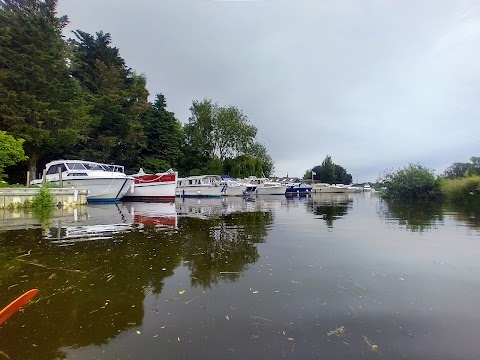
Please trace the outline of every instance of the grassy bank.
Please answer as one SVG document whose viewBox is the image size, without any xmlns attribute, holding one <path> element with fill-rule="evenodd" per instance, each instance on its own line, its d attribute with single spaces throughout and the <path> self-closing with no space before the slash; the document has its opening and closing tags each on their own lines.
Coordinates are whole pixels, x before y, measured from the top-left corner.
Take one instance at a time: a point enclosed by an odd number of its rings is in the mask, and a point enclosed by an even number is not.
<svg viewBox="0 0 480 360">
<path fill-rule="evenodd" d="M 469 177 L 462 178 L 450 180 L 452 179 L 441 179 L 441 191 L 444 198 L 449 201 L 457 203 L 461 203 L 480 202 L 480 176 L 473 176 Z"/>
</svg>

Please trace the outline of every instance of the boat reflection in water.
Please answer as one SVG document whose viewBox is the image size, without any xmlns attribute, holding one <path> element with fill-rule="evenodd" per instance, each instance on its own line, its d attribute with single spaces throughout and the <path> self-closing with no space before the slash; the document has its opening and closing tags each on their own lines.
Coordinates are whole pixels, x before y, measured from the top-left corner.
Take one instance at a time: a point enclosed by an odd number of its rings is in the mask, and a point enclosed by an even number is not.
<svg viewBox="0 0 480 360">
<path fill-rule="evenodd" d="M 129 202 L 127 203 L 95 205 L 88 205 L 81 214 L 59 220 L 47 228 L 44 236 L 53 243 L 67 245 L 82 241 L 90 241 L 111 239 L 114 235 L 128 231 L 131 231 L 133 227 L 153 226 L 157 228 L 176 228 L 177 224 L 177 216 L 174 202 L 151 203 Z"/>
<path fill-rule="evenodd" d="M 238 212 L 270 211 L 271 210 L 282 205 L 282 200 L 277 196 L 264 196 L 260 197 L 233 197 L 211 198 L 176 198 L 176 208 L 179 217 L 194 217 L 206 219 L 219 217 Z"/>
<path fill-rule="evenodd" d="M 334 221 L 346 215 L 348 210 L 352 203 L 354 195 L 343 193 L 337 194 L 333 193 L 319 194 L 313 194 L 307 202 L 307 211 L 311 212 L 322 217 L 320 218 L 326 221 L 327 227 L 332 228 Z"/>
<path fill-rule="evenodd" d="M 177 218 L 176 205 L 174 201 L 169 202 L 134 202 L 126 204 L 135 224 L 141 224 L 149 226 L 173 228 L 177 228 Z"/>
</svg>

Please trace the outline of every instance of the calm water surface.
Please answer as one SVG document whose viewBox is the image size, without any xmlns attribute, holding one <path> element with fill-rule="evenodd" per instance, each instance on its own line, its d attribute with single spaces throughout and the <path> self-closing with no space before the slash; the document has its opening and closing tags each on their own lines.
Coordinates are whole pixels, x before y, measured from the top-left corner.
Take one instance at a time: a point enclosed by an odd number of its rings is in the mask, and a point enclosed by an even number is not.
<svg viewBox="0 0 480 360">
<path fill-rule="evenodd" d="M 388 203 L 369 193 L 352 195 L 315 196 L 311 198 L 260 197 L 255 199 L 178 200 L 171 204 L 133 203 L 84 207 L 56 212 L 50 225 L 44 228 L 35 225 L 35 220 L 15 219 L 3 214 L 0 220 L 0 308 L 30 288 L 41 290 L 36 299 L 0 327 L 0 359 L 7 356 L 13 359 L 264 359 L 480 359 L 480 216 L 475 209 L 450 209 L 441 204 L 421 204 Z"/>
</svg>

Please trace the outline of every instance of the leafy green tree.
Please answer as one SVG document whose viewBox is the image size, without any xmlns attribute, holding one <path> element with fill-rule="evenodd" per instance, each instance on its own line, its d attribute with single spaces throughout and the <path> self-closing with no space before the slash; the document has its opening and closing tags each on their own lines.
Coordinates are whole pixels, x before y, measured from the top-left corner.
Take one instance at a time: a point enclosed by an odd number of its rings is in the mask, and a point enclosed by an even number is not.
<svg viewBox="0 0 480 360">
<path fill-rule="evenodd" d="M 0 131 L 0 180 L 5 177 L 4 171 L 5 167 L 13 165 L 21 161 L 27 160 L 23 147 L 24 139 L 17 139 L 3 131 Z"/>
<path fill-rule="evenodd" d="M 199 154 L 210 158 L 213 157 L 214 152 L 213 137 L 214 123 L 217 110 L 217 105 L 206 99 L 202 101 L 194 101 L 190 109 L 191 115 L 188 122 L 184 127 L 186 144 L 197 150 Z"/>
<path fill-rule="evenodd" d="M 141 152 L 141 156 L 140 165 L 148 172 L 153 172 L 164 171 L 172 167 L 176 167 L 182 155 L 181 149 L 183 136 L 183 130 L 181 125 L 172 112 L 166 111 L 167 104 L 163 94 L 158 94 L 151 108 L 142 114 L 142 121 L 146 138 L 146 146 Z"/>
<path fill-rule="evenodd" d="M 146 141 L 140 117 L 149 107 L 145 76 L 136 74 L 126 66 L 124 59 L 120 56 L 118 48 L 111 46 L 111 37 L 109 33 L 97 32 L 95 36 L 79 30 L 74 33 L 77 39 L 69 39 L 72 47 L 71 68 L 72 76 L 77 79 L 86 95 L 91 106 L 90 112 L 91 120 L 86 126 L 87 131 L 81 144 L 74 148 L 70 156 L 76 156 L 104 162 L 118 162 L 123 164 L 128 170 L 138 166 L 137 159 L 140 155 L 142 149 L 146 147 Z"/>
<path fill-rule="evenodd" d="M 274 171 L 274 163 L 272 158 L 267 152 L 266 147 L 262 144 L 258 142 L 255 142 L 247 149 L 246 154 L 252 157 L 257 158 L 261 161 L 262 165 L 262 169 L 261 174 L 256 176 L 264 176 L 268 177 L 272 175 Z"/>
<path fill-rule="evenodd" d="M 66 59 L 68 48 L 62 37 L 62 32 L 67 22 L 67 17 L 57 17 L 56 12 L 57 0 L 44 1 L 36 0 L 2 0 L 0 4 L 0 94 L 0 127 L 13 135 L 25 139 L 24 147 L 28 158 L 27 164 L 30 172 L 35 176 L 38 160 L 50 153 L 60 153 L 77 142 L 81 134 L 78 126 L 88 117 L 86 108 L 82 102 L 77 100 L 75 94 L 78 89 L 73 78 L 70 77 Z"/>
<path fill-rule="evenodd" d="M 315 174 L 313 177 L 314 179 L 323 183 L 328 183 L 332 184 L 335 183 L 336 178 L 335 171 L 335 165 L 332 161 L 330 156 L 328 154 L 323 161 L 321 165 L 316 166 L 312 169 Z"/>
<path fill-rule="evenodd" d="M 315 166 L 312 170 L 308 170 L 304 175 L 304 179 L 308 179 L 305 176 L 309 175 L 311 179 L 312 171 L 314 172 L 313 179 L 323 183 L 327 183 L 331 184 L 335 183 L 340 184 L 349 184 L 352 182 L 352 178 L 351 174 L 347 173 L 346 169 L 341 166 L 334 163 L 328 154 L 323 161 L 321 165 Z"/>
<path fill-rule="evenodd" d="M 418 164 L 411 164 L 404 168 L 396 170 L 384 172 L 380 177 L 379 181 L 385 187 L 384 196 L 389 198 L 408 199 L 433 199 L 441 196 L 440 187 L 440 182 L 434 174 L 433 170 L 431 170 Z"/>
<path fill-rule="evenodd" d="M 228 159 L 232 159 L 244 155 L 248 155 L 241 162 L 250 157 L 259 159 L 262 163 L 262 173 L 268 176 L 273 172 L 274 164 L 264 145 L 260 144 L 255 140 L 257 132 L 256 127 L 249 123 L 248 119 L 241 110 L 233 106 L 221 107 L 209 100 L 194 101 L 190 109 L 192 114 L 188 123 L 184 126 L 185 142 L 183 156 L 187 161 L 183 161 L 180 167 L 185 174 L 194 169 L 208 169 L 208 163 L 217 157 L 223 163 Z M 227 174 L 231 169 L 230 164 L 222 170 Z M 258 173 L 256 169 L 253 173 Z"/>
<path fill-rule="evenodd" d="M 247 155 L 241 155 L 237 157 L 230 159 L 226 159 L 224 163 L 224 172 L 229 175 L 235 178 L 245 178 L 249 176 L 254 176 L 261 177 L 264 173 L 263 163 L 261 159 L 256 157 L 252 157 Z"/>
<path fill-rule="evenodd" d="M 227 157 L 232 157 L 246 152 L 249 147 L 253 144 L 257 133 L 256 127 L 250 124 L 247 117 L 238 108 L 231 106 L 227 107 L 216 107 L 215 115 L 213 123 L 213 128 L 212 137 L 214 154 L 218 156 L 223 161 Z"/>
<path fill-rule="evenodd" d="M 346 169 L 339 165 L 335 164 L 335 183 L 338 184 L 351 184 L 352 180 L 352 175 L 348 173 L 347 173 Z"/>
</svg>

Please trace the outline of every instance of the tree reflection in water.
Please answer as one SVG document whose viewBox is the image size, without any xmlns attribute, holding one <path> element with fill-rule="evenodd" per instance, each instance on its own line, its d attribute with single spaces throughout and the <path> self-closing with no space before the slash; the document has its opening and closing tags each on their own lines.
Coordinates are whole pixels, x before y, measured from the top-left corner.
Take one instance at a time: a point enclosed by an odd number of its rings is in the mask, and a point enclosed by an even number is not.
<svg viewBox="0 0 480 360">
<path fill-rule="evenodd" d="M 422 232 L 429 229 L 434 228 L 438 225 L 443 223 L 444 219 L 442 203 L 437 201 L 422 201 L 388 200 L 382 200 L 379 204 L 379 213 L 380 217 L 384 218 L 387 223 L 397 223 L 413 232 Z"/>
<path fill-rule="evenodd" d="M 307 202 L 307 211 L 312 212 L 316 215 L 320 216 L 326 223 L 328 228 L 333 228 L 334 221 L 346 215 L 349 208 L 353 202 L 353 198 L 347 194 L 314 194 Z"/>
<path fill-rule="evenodd" d="M 264 242 L 269 226 L 273 221 L 273 213 L 249 208 L 247 212 L 231 212 L 210 218 L 181 217 L 173 231 L 160 231 L 156 221 L 139 225 L 132 224 L 121 224 L 121 231 L 109 231 L 109 239 L 88 241 L 84 238 L 55 243 L 45 238 L 42 229 L 18 230 L 0 233 L 0 245 L 3 249 L 0 258 L 0 291 L 2 304 L 31 288 L 40 288 L 39 296 L 24 312 L 17 315 L 1 328 L 0 349 L 15 359 L 54 359 L 66 357 L 59 349 L 67 347 L 77 348 L 92 344 L 103 344 L 128 329 L 141 324 L 144 317 L 144 299 L 147 292 L 159 295 L 162 291 L 165 279 L 173 275 L 175 269 L 185 263 L 190 272 L 192 286 L 208 287 L 226 279 L 233 282 L 259 257 L 256 244 Z M 20 340 L 12 341 L 20 332 L 28 344 Z M 53 229 L 53 233 L 62 235 L 69 232 Z"/>
</svg>

